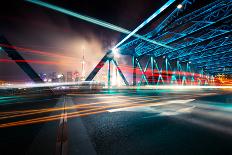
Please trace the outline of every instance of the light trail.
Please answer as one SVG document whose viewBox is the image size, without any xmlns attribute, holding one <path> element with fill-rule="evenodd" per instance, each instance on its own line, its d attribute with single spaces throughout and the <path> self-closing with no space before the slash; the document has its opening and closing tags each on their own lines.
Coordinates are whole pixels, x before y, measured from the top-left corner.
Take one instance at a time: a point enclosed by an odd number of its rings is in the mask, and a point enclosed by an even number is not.
<svg viewBox="0 0 232 155">
<path fill-rule="evenodd" d="M 37 54 L 47 56 L 59 58 L 71 59 L 76 60 L 76 58 L 71 57 L 59 54 L 55 54 L 52 52 L 37 50 L 32 49 L 28 48 L 13 46 L 12 45 L 2 44 L 0 42 L 0 47 L 5 47 L 11 49 L 15 49 L 15 50 L 27 53 Z"/>
<path fill-rule="evenodd" d="M 46 108 L 42 109 L 28 110 L 11 111 L 9 112 L 0 112 L 0 115 L 5 115 L 2 117 L 0 117 L 0 121 L 2 119 L 6 119 L 11 118 L 25 116 L 29 115 L 33 115 L 43 113 L 53 112 L 58 111 L 63 111 L 64 109 L 63 107 L 60 107 L 56 108 Z M 65 106 L 65 110 L 70 110 L 79 108 L 83 109 L 84 108 L 95 108 L 99 106 L 101 106 L 101 104 L 115 104 L 119 102 L 126 102 L 134 100 L 135 98 L 131 97 L 126 97 L 126 99 L 118 98 L 113 102 L 106 101 L 96 102 L 86 104 L 82 104 L 66 107 Z M 136 97 L 136 99 L 142 102 L 149 101 L 153 101 L 158 100 L 151 97 L 149 99 L 149 96 L 147 96 L 142 97 Z M 109 107 L 111 106 L 106 106 Z M 12 116 L 7 116 L 10 115 Z M 106 107 L 105 105 L 104 107 Z"/>
<path fill-rule="evenodd" d="M 0 124 L 0 128 L 10 127 L 22 125 L 26 125 L 38 123 L 42 123 L 52 121 L 60 120 L 60 114 L 58 115 L 48 117 L 44 117 L 37 119 L 39 118 L 33 119 L 20 121 L 8 123 L 2 124 Z M 105 112 L 108 112 L 105 110 L 101 110 L 103 111 L 98 111 L 92 112 L 81 114 L 75 112 L 75 113 L 68 114 L 67 118 L 71 118 L 78 117 L 86 116 L 90 115 L 97 114 Z"/>
<path fill-rule="evenodd" d="M 149 89 L 175 89 L 182 90 L 186 90 L 191 89 L 189 90 L 200 89 L 232 89 L 232 86 L 193 86 L 189 85 L 188 87 L 188 85 L 184 86 L 183 84 L 183 86 L 179 85 L 166 85 L 160 86 L 162 85 L 155 86 L 147 85 L 149 86 L 145 86 L 142 88 Z"/>
<path fill-rule="evenodd" d="M 71 112 L 67 113 L 67 118 L 69 118 L 85 116 L 102 113 L 105 112 L 113 112 L 120 111 L 126 108 L 126 109 L 131 108 L 145 107 L 154 106 L 158 106 L 162 105 L 173 104 L 171 103 L 158 102 L 154 103 L 141 104 L 135 105 L 138 103 L 142 103 L 146 101 L 134 101 L 136 102 L 124 103 L 115 105 L 105 106 L 93 109 L 84 110 L 75 112 Z M 60 114 L 55 115 L 31 119 L 19 121 L 13 122 L 8 123 L 0 124 L 0 128 L 17 126 L 21 125 L 25 125 L 39 123 L 47 122 L 51 121 L 60 120 Z M 111 108 L 120 107 L 120 106 L 123 107 L 113 110 L 112 108 L 111 110 L 109 109 L 107 111 L 107 108 Z M 84 112 L 86 113 L 83 113 Z"/>
<path fill-rule="evenodd" d="M 34 88 L 49 87 L 67 86 L 81 86 L 83 84 L 99 84 L 98 82 L 92 81 L 88 82 L 84 81 L 85 82 L 79 81 L 77 82 L 65 82 L 49 83 L 30 83 L 18 84 L 4 85 L 0 85 L 0 88 Z"/>
<path fill-rule="evenodd" d="M 130 108 L 132 105 L 132 107 L 136 107 L 138 106 L 135 104 L 147 102 L 152 102 L 157 100 L 159 100 L 150 96 L 144 96 L 142 97 L 136 97 L 136 99 L 133 97 L 126 97 L 126 99 L 120 99 L 116 101 L 112 102 L 106 101 L 100 102 L 96 102 L 85 104 L 76 105 L 67 107 L 65 108 L 61 107 L 55 108 L 47 108 L 36 110 L 28 110 L 16 111 L 12 111 L 5 114 L 8 115 L 12 115 L 10 116 L 6 116 L 0 117 L 0 121 L 2 119 L 5 119 L 17 117 L 32 115 L 44 113 L 51 112 L 67 110 L 80 109 L 93 108 L 91 109 L 83 110 L 79 111 L 80 113 L 87 112 L 95 110 L 109 109 L 110 108 L 119 107 Z M 193 100 L 187 98 L 189 97 L 193 97 L 192 95 L 188 95 L 184 97 L 184 98 L 189 99 L 187 101 L 188 102 Z M 175 100 L 177 102 L 184 103 L 186 103 L 186 100 L 182 101 L 184 100 Z M 157 106 L 161 105 L 160 102 L 150 103 L 152 104 L 156 104 L 154 105 Z M 172 101 L 165 101 L 165 105 L 173 103 Z M 140 108 L 140 106 L 145 107 L 151 104 L 144 104 L 142 105 L 138 105 Z M 127 103 L 118 104 L 116 103 L 119 102 L 125 102 Z M 170 100 L 173 99 L 176 99 L 172 97 L 168 99 Z M 198 97 L 196 94 L 194 97 Z M 103 104 L 107 104 L 107 105 L 105 105 Z M 110 105 L 108 105 L 108 104 L 112 104 Z"/>
<path fill-rule="evenodd" d="M 51 110 L 52 111 L 56 109 L 58 110 L 62 109 L 62 107 L 59 107 L 55 108 L 45 108 L 41 109 L 37 110 L 39 109 L 29 110 L 20 110 L 16 111 L 4 112 L 0 112 L 0 114 L 9 113 L 18 113 L 23 112 L 21 113 L 30 112 L 34 112 L 44 110 Z M 81 104 L 72 106 L 73 107 L 82 107 L 94 105 L 103 104 L 108 103 L 108 101 L 101 101 L 99 102 L 94 102 L 85 104 Z M 118 101 L 119 103 L 119 100 Z"/>
<path fill-rule="evenodd" d="M 120 44 L 118 44 L 113 48 L 116 48 L 132 36 L 154 44 L 165 47 L 166 48 L 173 49 L 173 48 L 164 44 L 159 43 L 153 40 L 147 38 L 138 34 L 134 34 L 153 19 L 160 13 L 174 2 L 176 0 L 170 0 L 163 6 L 158 10 L 138 27 L 133 31 L 132 32 L 128 30 L 110 23 L 94 18 L 76 13 L 67 9 L 54 5 L 38 0 L 25 0 L 25 1 L 41 6 L 57 11 L 70 16 L 86 21 L 103 27 L 116 31 L 122 33 L 129 35 L 121 41 L 120 40 Z"/>
<path fill-rule="evenodd" d="M 221 131 L 225 131 L 225 129 L 218 125 L 209 121 L 200 120 L 195 118 L 190 118 L 180 115 L 178 115 L 180 111 L 180 114 L 185 112 L 192 113 L 192 111 L 195 115 L 196 113 L 207 117 L 208 119 L 208 114 L 211 116 L 218 116 L 216 115 L 218 114 L 214 115 L 214 113 L 206 113 L 203 112 L 199 113 L 200 111 L 194 108 L 199 108 L 201 107 L 196 107 L 190 108 L 192 107 L 187 107 L 190 111 L 183 110 L 183 108 L 181 109 L 176 111 L 172 109 L 169 107 L 164 107 L 163 109 L 159 109 L 154 111 L 155 112 L 159 112 L 161 113 L 156 116 L 162 116 L 162 114 L 166 115 L 169 115 L 169 117 L 170 117 L 187 121 L 187 122 L 195 124 L 195 123 L 201 126 L 209 127 L 213 129 L 220 129 Z M 98 114 L 105 113 L 110 110 L 100 109 L 97 111 L 92 111 L 84 113 L 74 112 L 66 114 L 60 114 L 52 116 L 37 118 L 20 121 L 1 124 L 0 123 L 0 128 L 3 128 L 17 126 L 33 124 L 40 123 L 44 123 L 52 121 L 56 121 L 60 120 L 61 117 L 67 116 L 68 119 L 72 118 L 81 117 Z M 132 109 L 141 107 L 148 106 L 147 104 L 145 105 L 138 105 L 125 107 L 125 109 L 122 108 L 120 109 L 111 110 L 111 112 L 123 111 L 126 110 L 126 111 L 130 109 L 132 110 L 136 110 L 136 109 Z M 163 103 L 163 105 L 160 101 L 160 103 L 156 104 L 156 106 L 162 106 L 168 103 Z M 165 111 L 170 111 L 170 113 L 174 113 L 176 115 L 170 115 L 168 113 L 165 114 Z M 155 106 L 154 102 L 153 104 L 149 104 L 149 106 Z M 220 115 L 223 119 L 225 118 L 224 115 Z M 145 110 L 143 109 L 137 109 L 138 110 L 136 111 Z M 202 123 L 198 123 L 199 121 L 203 121 Z M 226 130 L 230 132 L 231 134 L 231 130 Z M 172 104 L 174 103 L 170 103 L 167 105 Z M 184 107 L 185 110 L 187 108 L 185 107 Z M 150 117 L 147 118 L 151 118 L 151 115 Z M 181 105 L 184 103 L 180 104 Z"/>
<path fill-rule="evenodd" d="M 68 118 L 70 117 L 69 115 L 79 115 L 81 112 L 81 115 L 86 116 L 88 116 L 83 114 L 84 113 L 90 113 L 93 111 L 100 110 L 100 113 L 103 109 L 105 113 L 106 112 L 108 112 L 104 110 L 106 109 L 118 107 L 129 107 L 136 106 L 135 104 L 139 103 L 143 103 L 147 101 L 149 100 L 139 99 L 136 99 L 136 101 L 131 102 L 131 99 L 134 100 L 134 98 L 130 98 L 129 100 L 122 99 L 121 100 L 123 101 L 118 100 L 117 102 L 126 102 L 128 103 L 116 104 L 113 101 L 113 105 L 106 105 L 98 106 L 94 106 L 92 105 L 105 104 L 112 104 L 112 102 L 106 101 L 104 102 L 92 103 L 77 105 L 69 107 L 66 107 L 65 110 L 68 110 L 80 108 L 88 108 L 92 106 L 95 108 L 84 110 L 82 110 L 77 112 L 67 113 L 68 114 Z M 22 111 L 24 112 L 21 114 L 12 115 L 10 116 L 0 117 L 0 119 L 5 119 L 17 117 L 32 115 L 36 114 L 40 114 L 46 112 L 62 111 L 65 109 L 62 107 L 58 107 L 60 108 L 54 108 L 39 110 L 34 110 L 31 113 L 29 109 L 27 112 L 29 113 L 25 113 L 26 111 Z M 33 121 L 34 124 L 35 123 L 41 123 L 47 120 L 49 121 L 56 120 L 60 119 L 59 114 L 58 114 L 56 118 L 53 117 L 55 116 L 49 116 L 41 118 L 36 118 L 39 120 L 37 121 Z M 20 123 L 21 121 L 20 125 L 32 124 L 30 123 L 26 119 L 25 122 L 27 124 L 23 124 L 21 120 Z M 8 124 L 14 124 L 13 126 L 15 126 L 15 121 L 10 123 L 5 123 Z M 5 125 L 1 124 L 0 123 L 0 128 L 2 127 L 6 127 Z M 148 101 L 156 101 L 153 99 L 151 100 Z M 50 118 L 54 118 L 54 119 L 50 119 Z M 33 120 L 35 120 L 34 118 Z M 141 101 L 138 101 L 139 100 Z M 129 101 L 129 104 L 128 102 Z"/>
<path fill-rule="evenodd" d="M 64 107 L 53 108 L 49 108 L 49 109 L 44 108 L 44 112 L 48 112 L 46 110 L 50 112 L 67 110 L 80 108 L 81 109 L 85 109 L 75 112 L 68 112 L 67 114 L 67 118 L 79 117 L 83 116 L 87 116 L 95 114 L 97 114 L 105 112 L 113 112 L 122 111 L 135 108 L 148 107 L 160 106 L 173 104 L 177 103 L 181 105 L 193 101 L 193 99 L 189 99 L 189 97 L 194 97 L 191 95 L 187 97 L 185 96 L 186 99 L 172 101 L 174 100 L 169 98 L 169 100 L 168 101 L 156 102 L 152 102 L 156 100 L 139 99 L 131 97 L 128 101 L 128 97 L 126 100 L 122 99 L 122 101 L 117 100 L 119 101 L 117 102 L 123 102 L 119 104 L 113 103 L 108 101 L 95 103 L 96 102 L 86 104 L 76 105 L 64 108 Z M 25 125 L 37 123 L 41 123 L 51 121 L 60 120 L 60 114 L 57 114 L 57 115 L 41 117 L 37 118 L 23 120 L 19 121 L 0 124 L 0 128 L 7 127 L 9 127 L 21 125 Z M 34 115 L 35 113 L 23 113 L 22 115 L 18 115 L 16 114 L 17 117 L 29 115 Z M 36 115 L 37 114 L 41 112 L 40 110 L 36 110 Z M 8 119 L 6 118 L 8 117 L 2 117 L 2 119 Z M 141 103 L 145 103 L 146 104 L 141 104 Z M 13 118 L 10 116 L 10 117 L 7 118 Z M 100 104 L 105 103 L 102 105 Z M 106 104 L 108 105 L 103 105 Z M 100 106 L 95 106 L 98 105 Z"/>
<path fill-rule="evenodd" d="M 15 111 L 6 113 L 6 115 L 10 115 L 11 116 L 6 116 L 0 117 L 0 120 L 5 119 L 13 118 L 16 117 L 20 117 L 25 116 L 38 114 L 52 112 L 58 111 L 69 110 L 78 109 L 78 108 L 82 109 L 89 108 L 93 108 L 91 109 L 86 110 L 89 111 L 98 109 L 100 104 L 109 104 L 109 100 L 104 102 L 97 102 L 85 104 L 76 105 L 63 108 L 64 107 L 52 108 L 47 108 L 36 110 L 31 110 Z M 118 102 L 130 101 L 131 100 L 127 100 L 121 99 L 122 100 L 117 100 L 116 104 Z M 110 105 L 108 106 L 103 106 L 101 107 L 107 108 L 115 106 L 118 106 L 116 105 Z M 78 112 L 87 112 L 84 110 L 80 111 Z M 114 104 L 116 103 L 114 102 L 112 103 Z M 118 105 L 121 106 L 121 104 Z M 125 105 L 127 105 L 126 103 Z M 111 103 L 113 102 L 110 102 Z"/>
<path fill-rule="evenodd" d="M 129 109 L 131 109 L 143 107 L 152 107 L 150 106 L 154 107 L 157 106 L 161 106 L 173 104 L 173 102 L 165 101 L 163 102 L 157 102 L 153 103 L 141 104 L 132 106 L 122 107 L 124 108 L 112 109 L 106 111 L 111 112 L 127 111 Z M 187 101 L 186 99 L 184 103 L 187 103 L 192 101 L 195 99 L 188 99 Z"/>
<path fill-rule="evenodd" d="M 16 60 L 4 59 L 0 59 L 0 62 L 11 63 L 17 62 L 20 63 L 26 63 L 24 62 L 37 64 L 50 65 L 60 65 L 60 63 L 59 62 L 49 61 L 35 60 Z"/>
<path fill-rule="evenodd" d="M 76 61 L 70 62 L 72 61 L 65 60 L 67 61 L 47 61 L 34 59 L 22 60 L 18 59 L 20 60 L 3 59 L 0 59 L 0 63 L 16 63 L 14 62 L 19 63 L 26 63 L 24 62 L 29 63 L 35 64 L 46 65 L 54 65 L 58 66 L 62 65 L 67 66 L 69 67 L 74 65 L 75 63 L 76 65 Z"/>
<path fill-rule="evenodd" d="M 89 109 L 75 112 L 71 112 L 67 113 L 67 118 L 71 118 L 81 116 L 86 116 L 99 113 L 106 112 L 108 112 L 104 109 L 109 108 L 118 107 L 122 106 L 133 105 L 133 103 L 123 103 L 121 104 L 105 106 L 93 109 Z M 60 118 L 60 114 L 56 114 L 58 115 L 42 117 L 38 118 L 25 120 L 21 121 L 13 122 L 8 123 L 0 124 L 0 128 L 7 127 L 9 127 L 21 125 L 26 125 L 30 124 L 46 122 L 51 121 L 59 120 Z M 63 107 L 62 110 L 64 109 Z M 145 102 L 144 100 L 143 102 Z"/>
<path fill-rule="evenodd" d="M 4 85 L 0 85 L 0 88 L 34 88 L 51 87 L 69 86 L 80 86 L 80 90 L 82 85 L 83 84 L 87 84 L 91 85 L 95 84 L 99 84 L 98 82 L 88 81 L 84 82 L 69 82 L 51 83 L 43 83 L 37 84 L 39 83 L 20 84 Z M 174 85 L 158 85 L 152 86 L 154 85 L 141 86 L 138 88 L 143 89 L 184 89 L 182 90 L 189 89 L 232 89 L 232 86 L 212 86 L 207 86 L 189 85 L 176 85 L 172 84 Z M 121 86 L 120 89 L 137 89 L 137 87 L 131 86 Z M 114 89 L 113 87 L 112 89 Z"/>
</svg>

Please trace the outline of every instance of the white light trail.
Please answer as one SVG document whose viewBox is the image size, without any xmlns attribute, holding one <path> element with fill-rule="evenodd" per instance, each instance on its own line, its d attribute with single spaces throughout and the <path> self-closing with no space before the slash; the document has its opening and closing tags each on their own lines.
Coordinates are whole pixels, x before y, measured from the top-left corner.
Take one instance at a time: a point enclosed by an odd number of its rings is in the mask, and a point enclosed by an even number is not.
<svg viewBox="0 0 232 155">
<path fill-rule="evenodd" d="M 103 84 L 95 81 L 79 81 L 77 82 L 68 82 L 52 83 L 30 83 L 24 84 L 26 83 L 22 84 L 6 84 L 0 85 L 0 89 L 11 89 L 16 88 L 20 89 L 27 88 L 35 88 L 50 87 L 54 87 L 71 86 L 83 86 L 83 84 L 89 84 L 89 86 L 96 84 Z"/>
<path fill-rule="evenodd" d="M 227 89 L 232 90 L 232 86 L 187 86 L 169 85 L 165 85 L 161 86 L 139 86 L 141 87 L 133 86 L 120 86 L 111 88 L 112 90 L 115 89 L 115 90 L 120 89 L 135 89 L 140 90 L 138 89 L 145 90 L 157 90 L 161 89 L 180 90 L 185 90 L 204 89 Z M 80 86 L 83 84 L 90 84 L 88 85 L 97 84 L 103 84 L 103 83 L 95 81 L 79 81 L 77 82 L 67 82 L 49 83 L 35 83 L 11 84 L 4 84 L 0 85 L 0 89 L 13 88 L 27 88 L 44 87 L 48 87 L 67 86 Z"/>
</svg>

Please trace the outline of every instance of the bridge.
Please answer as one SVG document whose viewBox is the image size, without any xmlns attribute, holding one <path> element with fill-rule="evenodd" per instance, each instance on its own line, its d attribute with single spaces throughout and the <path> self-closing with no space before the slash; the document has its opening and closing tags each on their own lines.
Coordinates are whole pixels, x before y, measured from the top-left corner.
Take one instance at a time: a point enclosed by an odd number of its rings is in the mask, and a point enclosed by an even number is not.
<svg viewBox="0 0 232 155">
<path fill-rule="evenodd" d="M 145 80 L 146 84 L 158 84 L 160 79 L 163 80 L 162 71 L 168 75 L 172 71 L 172 77 L 165 82 L 169 84 L 178 79 L 176 74 L 184 71 L 190 73 L 189 79 L 193 81 L 195 80 L 194 73 L 197 73 L 207 75 L 207 82 L 211 76 L 214 76 L 220 73 L 224 73 L 231 74 L 231 16 L 231 1 L 215 1 L 201 8 L 195 8 L 195 10 L 191 10 L 192 5 L 194 5 L 195 1 L 184 1 L 177 6 L 177 4 L 173 2 L 174 6 L 167 11 L 163 10 L 163 16 L 161 13 L 162 20 L 154 27 L 150 28 L 150 30 L 142 36 L 146 39 L 137 38 L 120 45 L 117 52 L 124 55 L 130 55 L 132 58 L 134 71 L 138 66 L 143 76 L 141 78 Z M 124 81 L 128 86 L 128 83 L 122 73 L 115 60 L 109 56 L 112 52 L 112 51 L 105 56 L 89 76 L 86 80 L 92 80 L 98 71 L 106 61 L 112 62 L 117 66 L 118 70 Z M 145 67 L 142 67 L 138 61 L 144 57 L 148 59 Z M 149 82 L 146 73 L 147 69 L 151 71 L 152 80 Z M 133 85 L 136 85 L 136 70 L 133 73 Z M 158 81 L 154 81 L 155 70 L 158 74 Z M 158 59 L 163 58 L 163 65 L 158 63 Z M 183 81 L 187 79 L 185 75 L 180 80 L 183 85 Z M 177 64 L 175 65 L 169 63 L 174 61 Z M 185 69 L 181 66 L 185 64 Z M 148 68 L 150 64 L 150 70 Z"/>
<path fill-rule="evenodd" d="M 214 77 L 219 74 L 231 74 L 231 15 L 231 3 L 229 0 L 208 2 L 202 6 L 197 6 L 198 2 L 188 0 L 183 2 L 171 0 L 165 4 L 158 10 L 154 12 L 151 16 L 138 26 L 135 30 L 131 31 L 109 23 L 90 17 L 86 17 L 68 10 L 40 1 L 27 0 L 30 2 L 86 21 L 95 24 L 127 34 L 127 36 L 114 47 L 108 51 L 86 79 L 86 81 L 90 81 L 94 79 L 99 70 L 108 62 L 108 85 L 110 85 L 111 78 L 110 68 L 110 64 L 115 65 L 119 74 L 126 85 L 129 85 L 128 79 L 124 74 L 114 55 L 118 54 L 131 56 L 133 75 L 133 85 L 140 85 L 144 83 L 148 85 L 171 84 L 191 85 L 194 84 L 203 85 L 214 84 Z M 42 82 L 29 65 L 25 62 L 16 62 L 34 82 Z M 9 46 L 1 48 L 14 60 L 24 60 L 18 53 L 9 54 L 9 51 L 12 53 L 12 45 L 10 51 Z M 3 45 L 10 45 L 8 41 L 2 37 L 1 41 Z M 136 79 L 138 72 L 142 75 L 138 83 Z M 140 34 L 136 34 L 146 26 L 146 31 Z M 147 61 L 144 66 L 141 65 L 140 60 Z M 152 26 L 152 22 L 155 22 L 156 26 Z"/>
<path fill-rule="evenodd" d="M 121 33 L 123 37 L 112 47 L 104 51 L 104 55 L 89 74 L 84 81 L 50 83 L 44 80 L 32 66 L 29 61 L 22 56 L 19 48 L 10 43 L 8 36 L 0 35 L 0 52 L 5 52 L 10 59 L 16 63 L 33 82 L 33 84 L 24 84 L 26 83 L 4 85 L 4 80 L 0 87 L 0 150 L 0 154 L 122 154 L 216 154 L 231 154 L 232 130 L 231 108 L 232 102 L 231 94 L 232 84 L 232 0 L 166 0 L 163 5 L 131 30 L 119 26 L 115 23 L 111 23 L 73 11 L 67 7 L 62 7 L 51 2 L 38 0 L 25 0 L 22 5 L 26 4 L 31 8 L 38 7 L 82 21 L 91 23 L 101 27 Z M 107 79 L 103 85 L 95 79 L 106 66 Z M 113 86 L 114 75 L 119 75 L 123 86 Z M 120 64 L 122 56 L 127 56 L 131 65 Z M 84 55 L 83 53 L 82 69 L 84 69 Z"/>
</svg>

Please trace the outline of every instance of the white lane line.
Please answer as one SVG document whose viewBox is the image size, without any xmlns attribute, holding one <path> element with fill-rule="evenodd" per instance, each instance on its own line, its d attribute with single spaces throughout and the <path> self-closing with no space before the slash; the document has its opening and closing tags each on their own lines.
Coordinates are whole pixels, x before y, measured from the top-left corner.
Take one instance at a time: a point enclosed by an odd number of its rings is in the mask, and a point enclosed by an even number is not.
<svg viewBox="0 0 232 155">
<path fill-rule="evenodd" d="M 113 112 L 126 111 L 143 111 L 144 109 L 144 107 L 151 107 L 158 106 L 167 105 L 175 103 L 179 103 L 179 101 L 182 105 L 183 104 L 196 100 L 194 99 L 190 99 L 186 100 L 176 100 L 163 102 L 159 102 L 148 104 L 139 105 L 139 104 L 134 106 L 121 108 L 113 109 L 106 110 L 109 112 Z"/>
<path fill-rule="evenodd" d="M 189 99 L 185 100 L 177 100 L 167 101 L 167 103 L 183 103 L 183 104 L 194 101 L 196 99 Z"/>
<path fill-rule="evenodd" d="M 62 113 L 61 114 L 60 122 L 58 128 L 58 133 L 56 142 L 56 146 L 55 155 L 61 155 L 59 154 L 66 155 L 68 154 L 68 131 L 67 127 L 68 129 L 67 122 L 67 111 L 65 109 L 67 102 L 66 96 L 64 96 L 63 107 L 64 108 Z"/>
</svg>

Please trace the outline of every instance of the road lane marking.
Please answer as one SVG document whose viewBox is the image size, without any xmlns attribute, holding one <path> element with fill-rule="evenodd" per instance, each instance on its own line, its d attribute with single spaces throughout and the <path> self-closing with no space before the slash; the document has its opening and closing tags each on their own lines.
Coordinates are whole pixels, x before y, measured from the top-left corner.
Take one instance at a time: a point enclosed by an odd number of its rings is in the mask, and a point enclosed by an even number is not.
<svg viewBox="0 0 232 155">
<path fill-rule="evenodd" d="M 67 111 L 65 110 L 66 102 L 66 96 L 64 96 L 63 109 L 62 114 L 61 112 L 60 122 L 58 127 L 58 131 L 56 145 L 55 155 L 67 155 L 68 153 L 68 134 L 67 117 Z"/>
<path fill-rule="evenodd" d="M 106 110 L 109 112 L 114 112 L 125 111 L 129 111 L 133 110 L 138 111 L 140 109 L 142 108 L 140 107 L 149 107 L 153 106 L 151 107 L 157 106 L 168 105 L 174 103 L 178 103 L 178 101 L 181 101 L 181 103 L 187 103 L 192 101 L 196 99 L 189 99 L 187 100 L 176 100 L 163 102 L 159 102 L 147 104 L 140 105 L 136 105 L 132 107 L 127 107 L 115 109 Z"/>
</svg>

